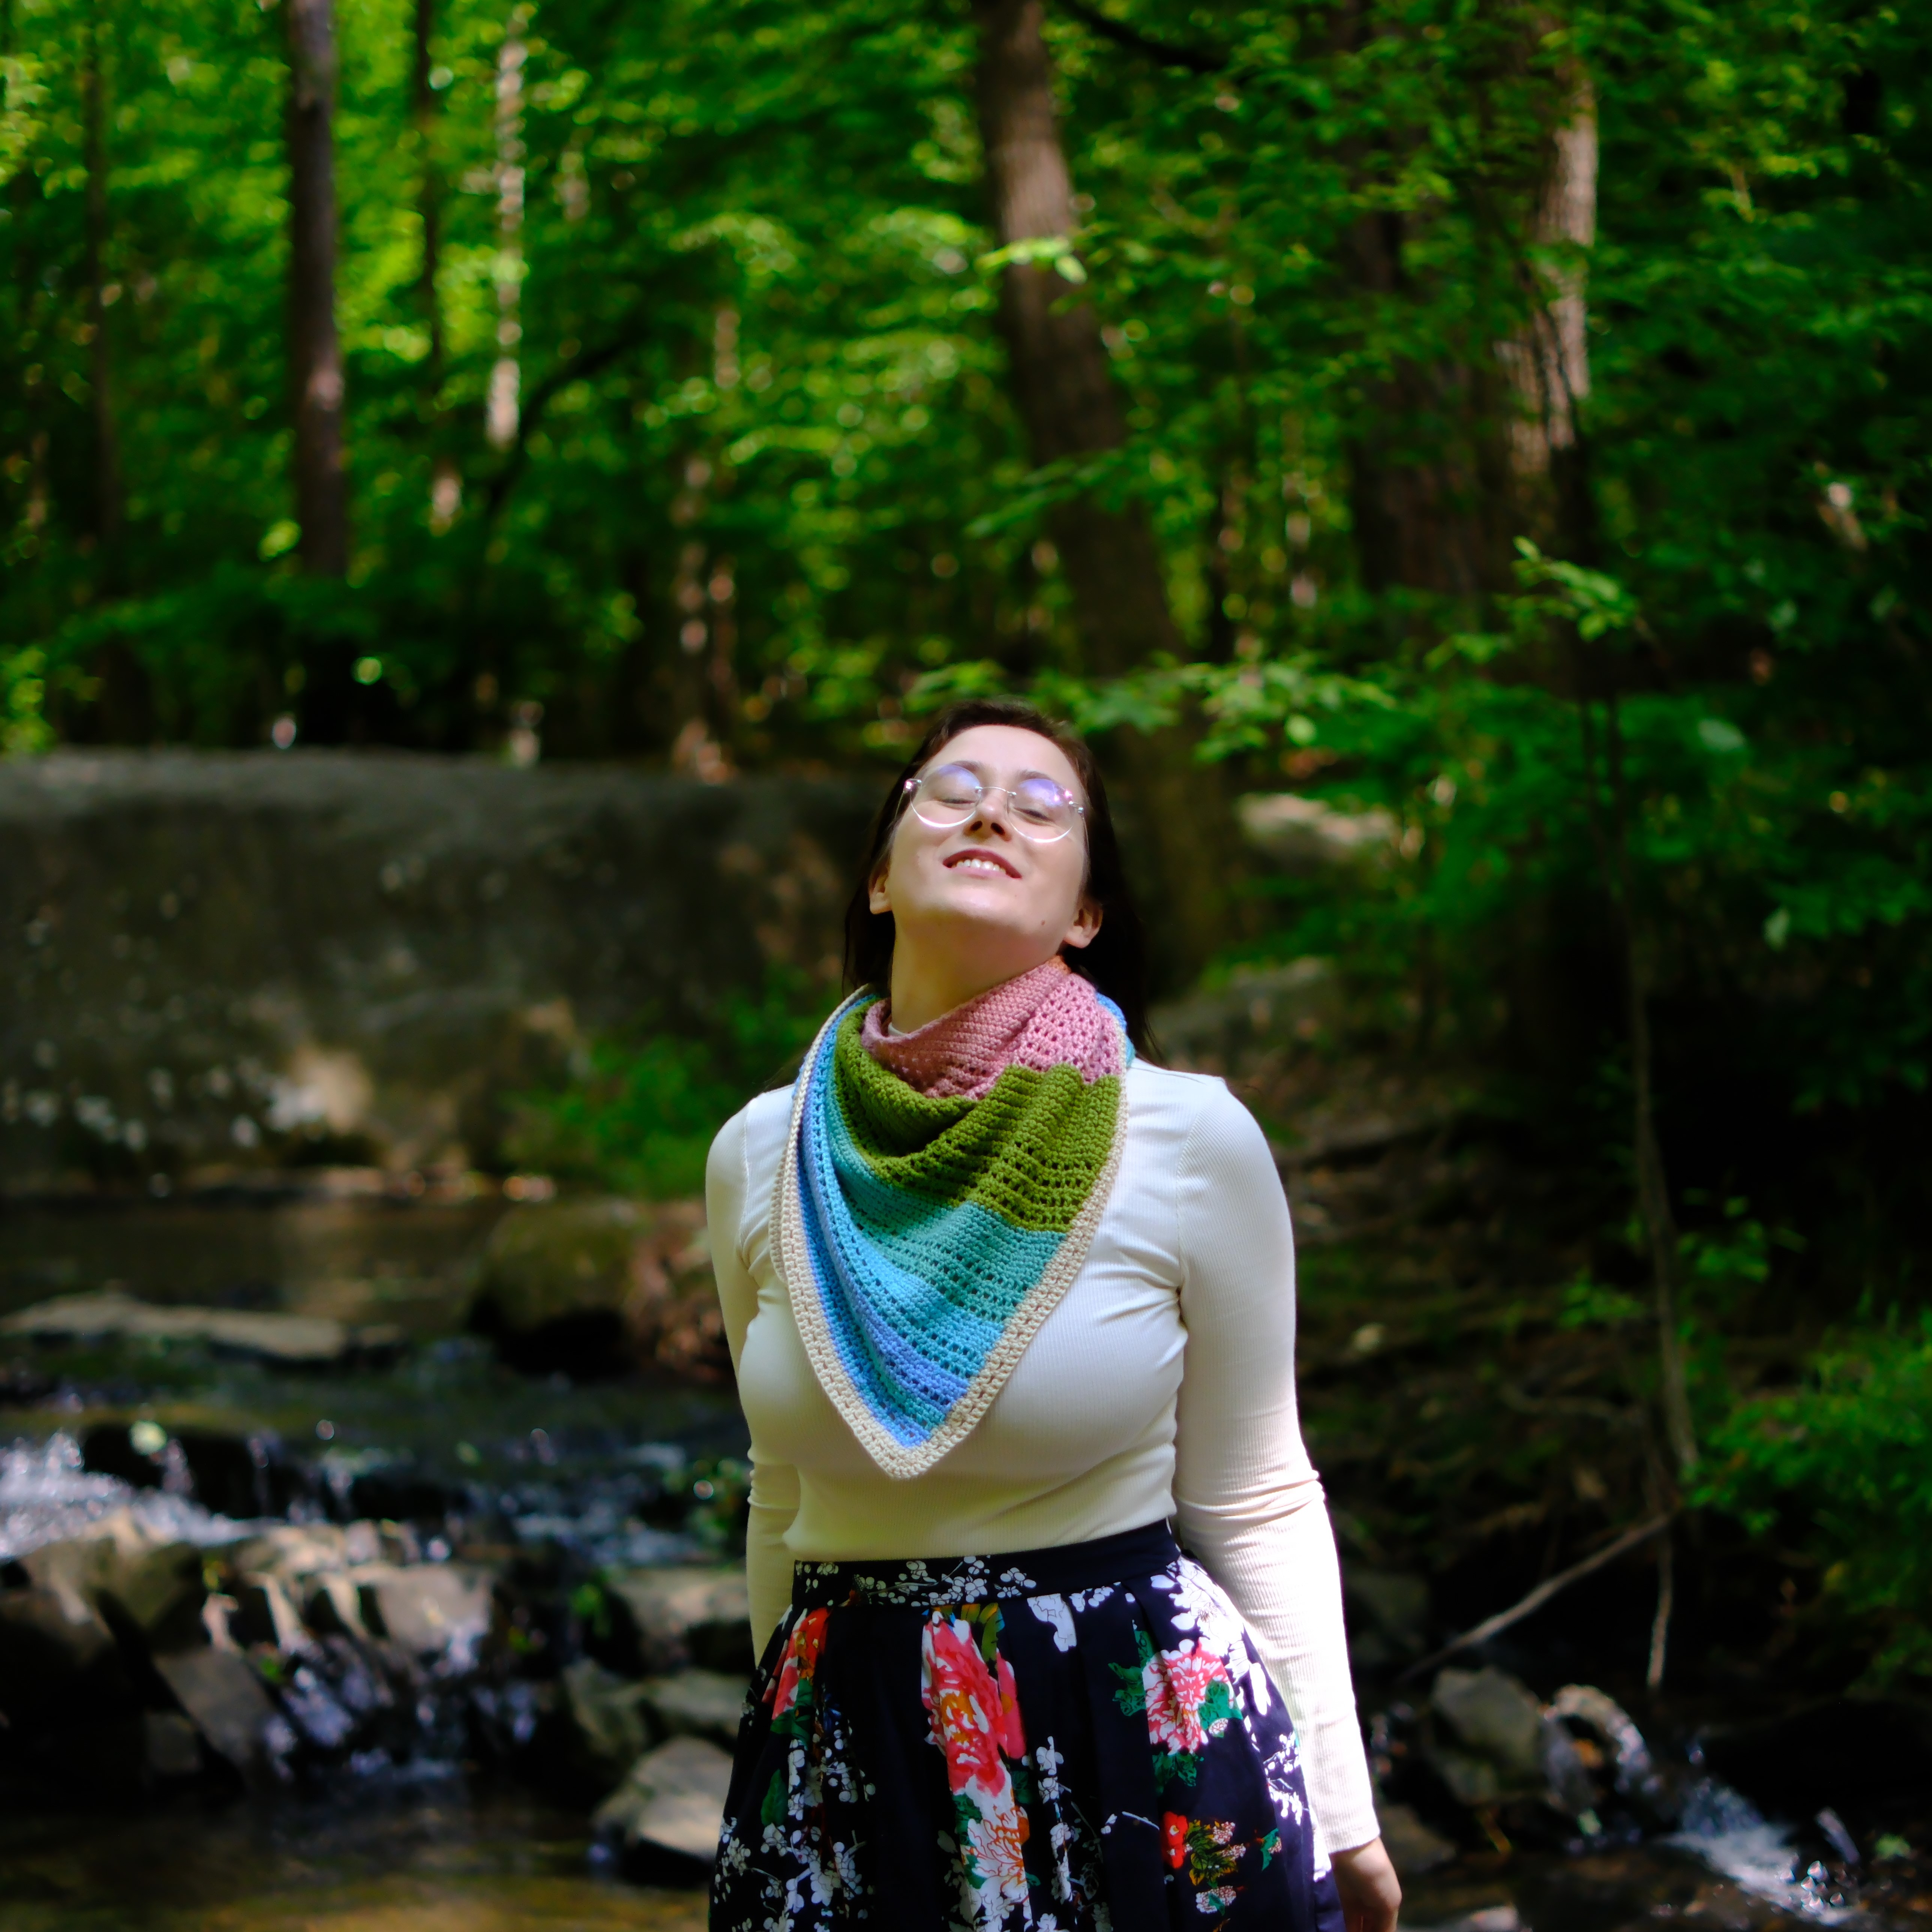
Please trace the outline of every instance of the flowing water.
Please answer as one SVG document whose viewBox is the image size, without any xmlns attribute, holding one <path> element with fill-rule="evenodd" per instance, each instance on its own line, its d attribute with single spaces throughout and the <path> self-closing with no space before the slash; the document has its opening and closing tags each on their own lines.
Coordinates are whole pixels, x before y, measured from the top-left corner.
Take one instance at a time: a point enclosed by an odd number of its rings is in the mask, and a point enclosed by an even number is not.
<svg viewBox="0 0 1932 1932">
<path fill-rule="evenodd" d="M 14 1816 L 0 1825 L 0 1925 L 8 1932 L 698 1932 L 704 1923 L 701 1894 L 638 1887 L 600 1876 L 592 1863 L 585 1819 L 513 1790 L 476 1788 L 457 1774 L 426 1783 L 379 1785 L 307 1802 L 182 1803 L 131 1816 Z"/>
<path fill-rule="evenodd" d="M 318 1314 L 400 1328 L 409 1342 L 386 1366 L 299 1373 L 159 1345 L 45 1351 L 0 1346 L 0 1562 L 127 1506 L 177 1538 L 217 1546 L 256 1516 L 449 1516 L 508 1549 L 566 1549 L 581 1568 L 673 1562 L 716 1553 L 723 1526 L 706 1515 L 709 1472 L 742 1452 L 743 1426 L 729 1396 L 625 1381 L 578 1384 L 513 1376 L 463 1330 L 478 1250 L 500 1208 L 456 1190 L 440 1202 L 332 1198 L 8 1210 L 0 1226 L 0 1316 L 50 1296 L 117 1284 L 146 1300 Z M 0 1816 L 0 1932 L 516 1932 L 517 1928 L 694 1930 L 704 1922 L 699 1892 L 628 1883 L 601 1862 L 582 1804 L 562 1804 L 466 1757 L 442 1716 L 427 1708 L 413 1747 L 358 1754 L 329 1774 L 266 1796 L 193 1791 L 118 1809 L 27 1810 Z M 1410 1880 L 1404 1924 L 1480 1932 L 1628 1932 L 1672 1922 L 1750 1932 L 1815 1924 L 1932 1927 L 1932 1898 L 1893 1901 L 1880 1916 L 1854 1912 L 1838 1874 L 1731 1790 L 1689 1773 L 1676 1836 L 1564 1855 L 1468 1857 Z M 178 1439 L 224 1438 L 250 1445 L 256 1478 L 212 1508 L 186 1479 L 139 1489 L 82 1461 L 90 1430 L 145 1420 Z"/>
</svg>

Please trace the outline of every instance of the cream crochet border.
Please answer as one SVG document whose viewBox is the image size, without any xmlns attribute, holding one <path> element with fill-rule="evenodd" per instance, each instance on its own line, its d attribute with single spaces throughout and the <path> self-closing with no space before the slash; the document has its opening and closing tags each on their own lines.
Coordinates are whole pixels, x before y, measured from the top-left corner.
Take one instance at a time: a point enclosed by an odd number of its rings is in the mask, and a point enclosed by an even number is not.
<svg viewBox="0 0 1932 1932">
<path fill-rule="evenodd" d="M 1125 1144 L 1129 1105 L 1124 1072 L 1113 1142 L 1090 1194 L 1046 1270 L 1016 1310 L 976 1375 L 932 1435 L 915 1446 L 901 1444 L 874 1417 L 848 1375 L 831 1335 L 813 1275 L 805 1232 L 798 1166 L 803 1113 L 814 1066 L 861 994 L 843 1003 L 824 1025 L 802 1064 L 795 1090 L 789 1134 L 774 1186 L 775 1264 L 811 1364 L 828 1398 L 872 1459 L 887 1477 L 907 1480 L 927 1472 L 969 1435 L 990 1406 L 1030 1343 L 1081 1271 L 1117 1177 Z"/>
</svg>

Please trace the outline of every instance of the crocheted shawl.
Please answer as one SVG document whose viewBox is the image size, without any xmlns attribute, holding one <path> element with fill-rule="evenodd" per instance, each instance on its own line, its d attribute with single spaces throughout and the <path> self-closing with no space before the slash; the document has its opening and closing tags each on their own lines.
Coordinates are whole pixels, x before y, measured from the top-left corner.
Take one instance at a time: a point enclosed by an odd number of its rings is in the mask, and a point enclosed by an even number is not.
<svg viewBox="0 0 1932 1932">
<path fill-rule="evenodd" d="M 837 1411 L 886 1474 L 910 1478 L 932 1468 L 973 1430 L 1083 1264 L 1118 1167 L 1127 1116 L 1124 1075 L 1133 1054 L 1120 1010 L 1055 959 L 908 1035 L 890 1035 L 877 998 L 864 993 L 843 1004 L 821 1029 L 802 1064 L 774 1200 L 775 1258 L 813 1370 Z"/>
</svg>

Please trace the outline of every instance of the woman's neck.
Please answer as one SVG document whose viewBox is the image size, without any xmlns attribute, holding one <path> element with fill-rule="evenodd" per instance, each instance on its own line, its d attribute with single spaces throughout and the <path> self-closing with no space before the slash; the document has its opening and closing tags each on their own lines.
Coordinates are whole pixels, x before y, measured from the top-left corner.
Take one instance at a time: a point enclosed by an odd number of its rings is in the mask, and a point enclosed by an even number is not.
<svg viewBox="0 0 1932 1932">
<path fill-rule="evenodd" d="M 944 955 L 935 958 L 903 944 L 896 946 L 890 988 L 890 1022 L 896 1033 L 913 1032 L 994 988 L 1046 963 L 1045 958 L 969 962 Z"/>
</svg>

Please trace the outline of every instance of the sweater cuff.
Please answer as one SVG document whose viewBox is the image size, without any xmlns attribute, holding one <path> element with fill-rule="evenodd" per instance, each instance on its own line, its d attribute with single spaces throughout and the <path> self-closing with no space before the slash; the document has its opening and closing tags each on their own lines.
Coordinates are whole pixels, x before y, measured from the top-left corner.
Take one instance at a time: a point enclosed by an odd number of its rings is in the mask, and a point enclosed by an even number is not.
<svg viewBox="0 0 1932 1932">
<path fill-rule="evenodd" d="M 1322 1844 L 1330 1855 L 1354 1850 L 1381 1834 L 1366 1751 L 1352 1701 L 1348 1711 L 1297 1725 L 1297 1744 L 1306 1793 Z M 1288 1675 L 1277 1660 L 1264 1659 L 1279 1693 Z M 1283 1693 L 1283 1702 L 1292 1714 L 1293 1702 Z"/>
</svg>

